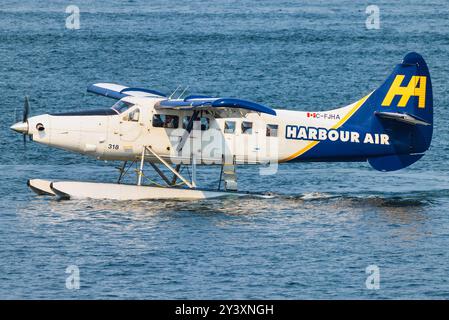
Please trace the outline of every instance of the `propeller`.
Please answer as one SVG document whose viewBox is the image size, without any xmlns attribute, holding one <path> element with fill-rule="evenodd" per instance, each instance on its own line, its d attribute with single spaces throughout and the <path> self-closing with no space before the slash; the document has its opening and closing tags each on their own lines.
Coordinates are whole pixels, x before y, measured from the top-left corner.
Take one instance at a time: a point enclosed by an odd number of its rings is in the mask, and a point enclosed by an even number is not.
<svg viewBox="0 0 449 320">
<path fill-rule="evenodd" d="M 28 119 L 30 112 L 30 105 L 28 96 L 25 96 L 22 119 L 20 121 L 17 113 L 17 109 L 15 109 L 15 117 L 16 123 L 10 127 L 13 130 L 23 135 L 23 138 L 24 146 L 26 146 L 26 136 L 28 135 L 29 129 Z M 32 140 L 31 137 L 30 135 L 30 140 Z"/>
</svg>

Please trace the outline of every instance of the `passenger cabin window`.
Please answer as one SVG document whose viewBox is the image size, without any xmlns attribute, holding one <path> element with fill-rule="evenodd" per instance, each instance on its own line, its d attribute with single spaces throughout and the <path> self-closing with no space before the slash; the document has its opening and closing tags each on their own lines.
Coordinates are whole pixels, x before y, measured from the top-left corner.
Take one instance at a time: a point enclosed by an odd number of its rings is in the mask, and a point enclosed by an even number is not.
<svg viewBox="0 0 449 320">
<path fill-rule="evenodd" d="M 156 115 L 153 115 L 152 123 L 153 127 L 168 128 L 178 128 L 179 122 L 179 118 L 178 116 L 170 115 L 158 114 L 154 114 Z"/>
<path fill-rule="evenodd" d="M 268 124 L 266 130 L 266 136 L 271 137 L 277 137 L 278 135 L 278 125 L 270 124 Z"/>
<path fill-rule="evenodd" d="M 205 117 L 200 117 L 202 118 L 197 118 L 196 121 L 200 121 L 201 131 L 205 131 L 209 129 L 210 125 L 210 121 L 209 118 Z M 183 118 L 182 125 L 183 129 L 187 129 L 187 127 L 191 117 L 190 116 L 186 116 Z"/>
<path fill-rule="evenodd" d="M 252 134 L 252 130 L 253 124 L 252 122 L 243 121 L 241 125 L 242 134 Z"/>
<path fill-rule="evenodd" d="M 120 100 L 110 108 L 117 112 L 117 114 L 120 114 L 126 111 L 134 106 L 134 104 Z"/>
<path fill-rule="evenodd" d="M 234 121 L 225 121 L 224 128 L 224 133 L 231 133 L 231 134 L 235 132 L 236 122 Z"/>
<path fill-rule="evenodd" d="M 137 122 L 139 121 L 140 114 L 140 112 L 139 108 L 136 108 L 136 109 L 128 113 L 128 115 L 124 117 L 125 122 L 126 121 Z"/>
</svg>

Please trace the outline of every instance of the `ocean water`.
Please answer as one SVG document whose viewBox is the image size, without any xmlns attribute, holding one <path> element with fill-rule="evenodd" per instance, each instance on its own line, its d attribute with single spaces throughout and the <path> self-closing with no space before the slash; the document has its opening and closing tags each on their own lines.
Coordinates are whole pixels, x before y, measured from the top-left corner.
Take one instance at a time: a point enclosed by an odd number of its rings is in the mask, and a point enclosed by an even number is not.
<svg viewBox="0 0 449 320">
<path fill-rule="evenodd" d="M 67 1 L 40 2 L 36 1 L 0 0 L 0 61 L 1 115 L 0 146 L 0 298 L 51 299 L 135 298 L 140 299 L 186 298 L 199 299 L 275 298 L 280 299 L 400 299 L 404 298 L 449 299 L 449 193 L 448 156 L 449 6 L 445 0 L 417 1 L 305 1 L 161 1 L 75 1 L 81 10 L 79 31 L 65 28 Z M 111 181 L 117 177 L 116 163 L 106 163 L 31 143 L 24 150 L 20 136 L 8 130 L 23 105 L 23 95 L 29 95 L 33 114 L 111 106 L 112 100 L 86 93 L 86 85 L 96 82 L 114 82 L 171 92 L 179 85 L 190 86 L 189 92 L 245 98 L 276 108 L 299 110 L 324 110 L 354 102 L 378 86 L 408 51 L 418 51 L 427 60 L 433 81 L 435 122 L 432 146 L 423 159 L 406 169 L 391 173 L 376 172 L 366 163 L 305 163 L 280 165 L 278 175 L 263 177 L 255 167 L 238 168 L 240 189 L 275 194 L 273 199 L 248 198 L 182 202 L 178 201 L 61 201 L 34 195 L 26 186 L 26 179 L 37 178 Z M 380 9 L 380 30 L 368 30 L 365 26 L 367 4 L 377 4 Z M 368 265 L 379 266 L 381 288 L 372 291 L 365 286 Z M 66 267 L 76 265 L 80 272 L 80 290 L 66 289 Z M 218 177 L 217 167 L 199 169 L 202 186 L 214 186 Z"/>
</svg>

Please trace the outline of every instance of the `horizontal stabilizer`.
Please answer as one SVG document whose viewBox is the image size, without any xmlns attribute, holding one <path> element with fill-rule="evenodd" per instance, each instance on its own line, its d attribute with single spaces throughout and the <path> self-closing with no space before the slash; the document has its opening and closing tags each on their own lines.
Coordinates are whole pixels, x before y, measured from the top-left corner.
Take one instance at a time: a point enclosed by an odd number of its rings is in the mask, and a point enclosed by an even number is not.
<svg viewBox="0 0 449 320">
<path fill-rule="evenodd" d="M 156 90 L 140 88 L 133 88 L 111 83 L 98 83 L 88 86 L 87 91 L 89 92 L 119 100 L 127 96 L 142 97 L 166 97 L 166 95 Z"/>
<path fill-rule="evenodd" d="M 371 166 L 375 169 L 381 171 L 393 171 L 401 169 L 406 167 L 414 163 L 420 159 L 424 154 L 406 154 L 402 155 L 394 155 L 377 157 L 369 158 L 368 161 Z"/>
<path fill-rule="evenodd" d="M 390 119 L 409 124 L 414 125 L 422 125 L 429 126 L 432 124 L 430 123 L 425 121 L 415 116 L 406 113 L 390 112 L 375 112 L 375 115 L 381 118 L 386 119 Z"/>
</svg>

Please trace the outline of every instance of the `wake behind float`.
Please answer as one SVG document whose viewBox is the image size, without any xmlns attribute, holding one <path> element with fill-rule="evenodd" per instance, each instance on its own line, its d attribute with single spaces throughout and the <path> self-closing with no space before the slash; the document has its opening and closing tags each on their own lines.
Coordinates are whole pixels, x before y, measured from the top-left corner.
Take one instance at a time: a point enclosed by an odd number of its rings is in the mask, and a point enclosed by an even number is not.
<svg viewBox="0 0 449 320">
<path fill-rule="evenodd" d="M 430 145 L 433 131 L 433 100 L 431 80 L 428 68 L 423 58 L 418 53 L 409 53 L 380 87 L 360 100 L 347 106 L 323 112 L 306 112 L 275 109 L 250 101 L 232 98 L 219 98 L 201 95 L 178 96 L 174 98 L 176 91 L 169 96 L 155 90 L 129 87 L 108 83 L 100 83 L 89 86 L 87 91 L 118 100 L 110 109 L 104 109 L 41 115 L 29 118 L 29 104 L 26 98 L 23 121 L 15 124 L 10 128 L 39 143 L 104 160 L 123 161 L 117 183 L 73 182 L 54 182 L 36 179 L 28 181 L 30 188 L 40 194 L 52 194 L 64 198 L 107 198 L 119 200 L 154 199 L 199 199 L 219 197 L 228 195 L 241 196 L 248 194 L 237 190 L 237 166 L 244 164 L 255 165 L 289 162 L 326 161 L 330 162 L 367 161 L 374 168 L 381 171 L 391 171 L 407 167 L 421 158 Z M 197 165 L 217 165 L 221 167 L 217 188 L 212 190 L 199 189 L 196 184 Z M 150 166 L 163 182 L 163 186 L 145 185 L 144 168 L 146 164 Z M 123 178 L 135 164 L 136 181 L 134 185 L 123 184 Z M 185 177 L 180 170 L 187 167 L 191 172 L 191 177 Z"/>
</svg>

